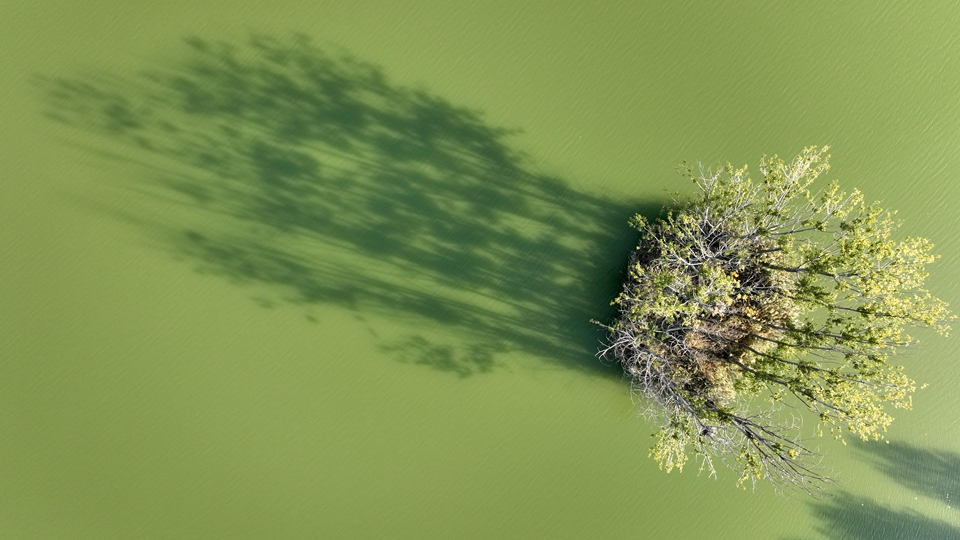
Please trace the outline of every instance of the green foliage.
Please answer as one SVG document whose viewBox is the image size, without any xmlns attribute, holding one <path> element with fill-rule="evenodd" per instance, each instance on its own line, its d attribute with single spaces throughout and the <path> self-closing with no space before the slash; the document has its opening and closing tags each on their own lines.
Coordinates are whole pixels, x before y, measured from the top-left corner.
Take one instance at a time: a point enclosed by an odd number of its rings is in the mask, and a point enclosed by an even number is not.
<svg viewBox="0 0 960 540">
<path fill-rule="evenodd" d="M 701 469 L 714 474 L 714 459 L 724 461 L 740 473 L 739 485 L 767 478 L 779 486 L 815 487 L 827 478 L 819 472 L 817 456 L 799 436 L 800 417 L 784 414 L 783 404 L 801 404 L 819 419 L 818 434 L 825 428 L 841 441 L 846 431 L 864 440 L 879 439 L 892 420 L 887 408 L 909 408 L 915 383 L 888 360 L 897 350 L 916 342 L 906 331 L 907 327 L 928 327 L 947 335 L 948 306 L 923 288 L 927 265 L 935 260 L 929 240 L 895 235 L 901 223 L 875 203 L 867 204 L 859 191 L 843 192 L 836 182 L 815 193 L 810 186 L 828 167 L 827 148 L 809 147 L 788 163 L 774 156 L 760 161 L 760 180 L 752 180 L 745 168 L 723 167 L 719 172 L 682 170 L 701 189 L 698 197 L 679 204 L 661 220 L 651 224 L 639 215 L 630 222 L 642 235 L 632 257 L 623 291 L 614 301 L 620 316 L 609 327 L 609 345 L 601 354 L 613 355 L 651 405 L 648 412 L 658 417 L 662 425 L 650 454 L 667 471 L 682 469 L 691 454 L 701 463 Z"/>
</svg>

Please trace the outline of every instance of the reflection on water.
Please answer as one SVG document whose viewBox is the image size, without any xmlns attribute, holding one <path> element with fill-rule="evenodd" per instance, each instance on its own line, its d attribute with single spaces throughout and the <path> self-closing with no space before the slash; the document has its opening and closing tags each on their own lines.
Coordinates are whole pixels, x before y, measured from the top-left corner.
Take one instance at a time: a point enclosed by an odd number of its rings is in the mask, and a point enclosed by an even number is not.
<svg viewBox="0 0 960 540">
<path fill-rule="evenodd" d="M 410 329 L 408 337 L 383 346 L 400 359 L 463 375 L 493 370 L 500 352 L 518 351 L 569 367 L 609 374 L 593 357 L 600 333 L 588 320 L 610 316 L 607 303 L 619 287 L 620 271 L 635 238 L 624 224 L 631 213 L 655 214 L 661 204 L 617 201 L 578 191 L 559 179 L 534 172 L 507 143 L 509 131 L 487 125 L 477 112 L 457 107 L 430 93 L 393 85 L 379 68 L 341 53 L 331 54 L 302 38 L 280 40 L 258 37 L 240 47 L 189 38 L 186 57 L 137 77 L 90 76 L 42 81 L 51 116 L 64 123 L 123 143 L 122 157 L 151 163 L 137 187 L 160 200 L 171 200 L 197 218 L 187 222 L 127 216 L 163 236 L 178 254 L 195 262 L 199 270 L 270 287 L 276 299 L 296 304 L 333 304 L 364 313 L 386 314 L 404 324 L 444 328 L 451 341 L 439 343 Z"/>
</svg>

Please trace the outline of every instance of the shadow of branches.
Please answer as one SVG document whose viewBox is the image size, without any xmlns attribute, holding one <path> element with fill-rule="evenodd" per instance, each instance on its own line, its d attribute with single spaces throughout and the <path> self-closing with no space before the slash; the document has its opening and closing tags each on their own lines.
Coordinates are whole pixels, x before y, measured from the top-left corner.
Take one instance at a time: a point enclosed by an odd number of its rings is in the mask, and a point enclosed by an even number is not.
<svg viewBox="0 0 960 540">
<path fill-rule="evenodd" d="M 951 540 L 960 538 L 960 529 L 946 522 L 909 510 L 897 510 L 889 508 L 870 499 L 842 492 L 825 501 L 818 502 L 812 505 L 813 514 L 822 522 L 816 531 L 825 537 L 837 540 L 876 540 L 880 539 L 915 540 Z"/>
<path fill-rule="evenodd" d="M 960 454 L 951 451 L 922 448 L 902 442 L 892 442 L 884 445 L 858 445 L 858 450 L 879 470 L 898 483 L 924 496 L 941 501 L 955 509 L 960 508 Z"/>
<path fill-rule="evenodd" d="M 883 538 L 936 540 L 960 538 L 960 529 L 952 524 L 909 509 L 894 509 L 867 497 L 841 492 L 827 499 L 810 504 L 813 515 L 820 520 L 819 533 L 828 538 L 840 540 L 874 539 Z M 855 442 L 858 453 L 884 474 L 915 493 L 933 499 L 946 506 L 956 509 L 955 501 L 960 501 L 960 454 L 944 450 L 925 449 L 902 442 L 891 442 L 887 444 L 868 444 Z"/>
<path fill-rule="evenodd" d="M 519 351 L 555 364 L 600 373 L 616 373 L 593 358 L 600 332 L 588 320 L 612 315 L 607 303 L 619 288 L 622 268 L 636 239 L 625 223 L 634 212 L 655 216 L 662 204 L 618 201 L 576 190 L 563 180 L 534 172 L 521 154 L 507 144 L 512 131 L 488 125 L 478 112 L 456 106 L 429 92 L 391 84 L 381 68 L 313 44 L 308 38 L 276 39 L 258 36 L 240 46 L 188 38 L 184 57 L 131 77 L 96 75 L 40 80 L 50 118 L 123 144 L 124 158 L 149 164 L 136 187 L 185 209 L 197 219 L 153 223 L 176 253 L 193 261 L 200 271 L 217 273 L 236 281 L 269 285 L 280 300 L 296 304 L 333 304 L 363 313 L 378 313 L 419 326 L 443 329 L 450 342 L 436 343 L 412 329 L 408 337 L 383 346 L 402 360 L 464 375 L 495 369 L 500 353 Z"/>
</svg>

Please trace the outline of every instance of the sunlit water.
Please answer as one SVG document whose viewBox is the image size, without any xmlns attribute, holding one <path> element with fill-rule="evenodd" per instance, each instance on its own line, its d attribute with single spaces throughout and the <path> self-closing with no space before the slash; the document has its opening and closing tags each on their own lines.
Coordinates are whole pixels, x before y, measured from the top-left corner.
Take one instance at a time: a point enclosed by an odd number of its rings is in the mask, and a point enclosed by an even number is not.
<svg viewBox="0 0 960 540">
<path fill-rule="evenodd" d="M 690 192 L 673 170 L 680 161 L 751 163 L 767 152 L 789 157 L 810 143 L 833 145 L 832 176 L 899 210 L 908 233 L 930 237 L 941 255 L 928 283 L 935 294 L 957 305 L 960 138 L 960 10 L 953 3 L 887 4 L 881 8 L 771 3 L 641 3 L 205 2 L 0 4 L 7 30 L 0 34 L 0 247 L 0 536 L 14 538 L 632 538 L 933 539 L 960 537 L 960 434 L 957 355 L 951 340 L 928 336 L 902 359 L 913 376 L 930 385 L 894 423 L 888 444 L 822 444 L 839 482 L 821 499 L 736 490 L 729 472 L 715 481 L 690 471 L 665 475 L 646 456 L 653 427 L 641 418 L 617 369 L 593 358 L 600 336 L 590 318 L 606 318 L 634 237 L 625 225 L 632 212 L 655 216 L 672 191 Z"/>
</svg>

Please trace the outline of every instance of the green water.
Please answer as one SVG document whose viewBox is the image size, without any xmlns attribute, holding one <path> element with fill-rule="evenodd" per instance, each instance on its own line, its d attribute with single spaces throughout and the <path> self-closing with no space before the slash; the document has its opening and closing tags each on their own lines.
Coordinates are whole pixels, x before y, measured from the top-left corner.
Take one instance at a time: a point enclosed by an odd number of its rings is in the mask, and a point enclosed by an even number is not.
<svg viewBox="0 0 960 540">
<path fill-rule="evenodd" d="M 960 8 L 951 2 L 863 4 L 638 2 L 203 2 L 0 3 L 0 165 L 0 538 L 620 538 L 935 539 L 960 537 L 960 408 L 954 339 L 927 338 L 902 358 L 913 376 L 930 385 L 894 423 L 888 445 L 822 445 L 840 481 L 820 500 L 735 490 L 731 473 L 716 481 L 688 472 L 665 475 L 645 456 L 653 427 L 640 418 L 617 369 L 593 359 L 599 335 L 588 319 L 605 317 L 633 238 L 624 222 L 633 211 L 653 215 L 672 190 L 688 191 L 672 170 L 681 160 L 756 162 L 764 152 L 791 156 L 806 144 L 832 144 L 832 177 L 900 210 L 907 232 L 932 238 L 941 256 L 928 282 L 935 294 L 959 306 L 960 130 Z"/>
</svg>

